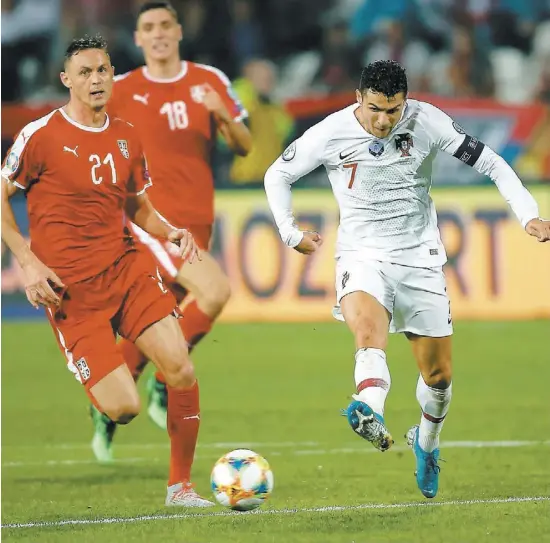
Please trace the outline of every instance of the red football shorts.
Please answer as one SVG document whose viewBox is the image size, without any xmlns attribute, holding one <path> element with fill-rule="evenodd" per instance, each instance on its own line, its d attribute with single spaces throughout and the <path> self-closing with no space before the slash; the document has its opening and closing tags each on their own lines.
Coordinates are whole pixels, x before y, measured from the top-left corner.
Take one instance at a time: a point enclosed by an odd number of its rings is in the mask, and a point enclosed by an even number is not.
<svg viewBox="0 0 550 543">
<path fill-rule="evenodd" d="M 67 286 L 60 308 L 54 313 L 54 309 L 49 307 L 46 312 L 56 335 L 61 350 L 66 358 L 68 368 L 88 390 L 125 361 L 116 349 L 116 333 L 133 342 L 151 325 L 176 311 L 176 299 L 162 282 L 159 268 L 155 268 L 150 258 L 139 251 L 131 250 L 99 275 Z"/>
</svg>

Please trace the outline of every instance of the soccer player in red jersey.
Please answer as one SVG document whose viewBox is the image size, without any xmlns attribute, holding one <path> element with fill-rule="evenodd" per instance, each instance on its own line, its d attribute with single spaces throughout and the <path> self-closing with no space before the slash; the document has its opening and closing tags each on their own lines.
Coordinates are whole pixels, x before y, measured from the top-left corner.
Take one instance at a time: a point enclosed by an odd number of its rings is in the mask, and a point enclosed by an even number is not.
<svg viewBox="0 0 550 543">
<path fill-rule="evenodd" d="M 16 138 L 2 169 L 2 238 L 22 267 L 27 297 L 33 306 L 43 305 L 69 369 L 84 387 L 94 406 L 111 420 L 121 424 L 129 423 L 140 411 L 140 400 L 133 377 L 116 345 L 116 333 L 137 345 L 162 372 L 166 379 L 168 392 L 168 431 L 171 443 L 170 469 L 166 505 L 207 506 L 214 505 L 197 495 L 189 480 L 198 430 L 199 393 L 193 365 L 177 317 L 176 300 L 166 288 L 154 263 L 147 254 L 139 250 L 125 226 L 127 217 L 145 231 L 171 244 L 177 254 L 192 266 L 199 262 L 199 252 L 192 235 L 187 230 L 170 227 L 159 218 L 146 193 L 152 184 L 137 130 L 125 121 L 107 115 L 106 106 L 112 91 L 114 72 L 103 38 L 85 38 L 71 42 L 67 50 L 61 79 L 71 94 L 66 105 L 25 126 Z M 9 199 L 20 188 L 27 197 L 31 244 L 29 248 L 17 225 Z"/>
<path fill-rule="evenodd" d="M 213 67 L 182 60 L 179 51 L 182 29 L 174 9 L 167 1 L 155 1 L 142 4 L 137 18 L 135 40 L 144 53 L 145 66 L 115 78 L 113 99 L 109 104 L 109 112 L 132 123 L 141 136 L 154 184 L 147 193 L 156 210 L 167 223 L 190 231 L 202 250 L 202 261 L 189 265 L 172 254 L 170 244 L 131 225 L 135 234 L 150 250 L 159 264 L 164 280 L 180 302 L 184 317 L 179 322 L 190 350 L 208 333 L 230 296 L 229 281 L 216 261 L 208 252 L 214 218 L 214 182 L 209 159 L 219 132 L 230 147 L 237 154 L 246 155 L 251 147 L 251 135 L 242 120 L 248 115 L 232 91 L 229 80 L 221 71 Z M 148 414 L 160 428 L 166 428 L 166 386 L 160 371 L 148 383 L 149 397 Z M 116 425 L 92 411 L 95 430 L 92 447 L 98 461 L 108 461 L 112 458 L 111 445 Z M 133 343 L 124 338 L 118 346 L 135 379 L 139 378 L 149 358 Z"/>
</svg>

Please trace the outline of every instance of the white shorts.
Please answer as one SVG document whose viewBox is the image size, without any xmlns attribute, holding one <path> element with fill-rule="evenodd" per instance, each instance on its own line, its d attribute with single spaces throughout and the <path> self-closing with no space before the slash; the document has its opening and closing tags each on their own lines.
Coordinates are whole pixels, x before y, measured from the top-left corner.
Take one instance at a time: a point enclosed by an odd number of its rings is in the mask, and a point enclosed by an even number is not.
<svg viewBox="0 0 550 543">
<path fill-rule="evenodd" d="M 446 282 L 442 267 L 424 268 L 411 267 L 393 263 L 371 260 L 362 262 L 348 258 L 341 258 L 336 265 L 336 282 L 337 304 L 333 310 L 333 317 L 344 322 L 339 303 L 344 296 L 353 292 L 360 291 L 370 294 L 392 314 L 389 331 L 393 333 L 407 332 L 428 337 L 443 337 L 451 335 L 453 331 L 450 304 L 446 289 Z"/>
</svg>

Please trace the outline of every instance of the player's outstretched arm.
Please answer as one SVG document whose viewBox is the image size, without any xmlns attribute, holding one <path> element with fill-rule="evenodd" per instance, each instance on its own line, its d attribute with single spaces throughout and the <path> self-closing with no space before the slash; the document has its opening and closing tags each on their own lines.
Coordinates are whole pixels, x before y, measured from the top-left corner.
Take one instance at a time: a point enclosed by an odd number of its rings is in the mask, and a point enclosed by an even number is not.
<svg viewBox="0 0 550 543">
<path fill-rule="evenodd" d="M 185 229 L 177 229 L 161 219 L 152 205 L 146 193 L 132 194 L 127 197 L 125 209 L 127 216 L 138 226 L 153 236 L 168 240 L 175 245 L 178 254 L 183 260 L 192 263 L 197 259 L 201 259 L 198 247 L 191 233 Z"/>
<path fill-rule="evenodd" d="M 48 306 L 52 305 L 59 306 L 61 299 L 54 291 L 56 287 L 62 290 L 65 286 L 59 277 L 50 269 L 41 262 L 31 250 L 21 233 L 17 225 L 11 204 L 9 200 L 18 190 L 16 186 L 7 179 L 2 176 L 1 187 L 2 239 L 13 254 L 21 267 L 24 275 L 26 295 L 30 303 L 37 309 L 40 305 Z"/>
<path fill-rule="evenodd" d="M 540 218 L 537 203 L 510 165 L 500 156 L 478 139 L 465 133 L 463 129 L 447 115 L 433 106 L 425 103 L 424 107 L 429 109 L 431 128 L 435 135 L 436 143 L 439 148 L 477 170 L 481 173 L 490 177 L 528 234 L 535 237 L 541 242 L 550 241 L 550 223 Z"/>
<path fill-rule="evenodd" d="M 299 179 L 323 163 L 323 155 L 327 140 L 319 124 L 306 131 L 302 137 L 290 144 L 280 157 L 272 164 L 265 174 L 264 185 L 269 205 L 283 242 L 288 246 L 303 254 L 310 254 L 316 251 L 322 244 L 321 236 L 317 232 L 301 231 L 298 226 L 292 211 L 291 186 Z"/>
</svg>

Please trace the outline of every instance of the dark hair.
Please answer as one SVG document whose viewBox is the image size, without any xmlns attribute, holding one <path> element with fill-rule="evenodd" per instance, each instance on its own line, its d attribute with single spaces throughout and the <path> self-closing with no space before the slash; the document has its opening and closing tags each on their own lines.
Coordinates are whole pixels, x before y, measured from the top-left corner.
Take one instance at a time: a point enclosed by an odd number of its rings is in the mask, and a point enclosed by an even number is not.
<svg viewBox="0 0 550 543">
<path fill-rule="evenodd" d="M 108 48 L 106 40 L 99 34 L 95 35 L 97 36 L 91 37 L 87 35 L 81 38 L 77 38 L 73 39 L 67 48 L 65 54 L 65 61 L 67 61 L 77 54 L 81 51 L 91 49 L 101 49 L 107 52 L 107 48 Z"/>
<path fill-rule="evenodd" d="M 178 15 L 176 10 L 169 1 L 165 0 L 159 0 L 157 1 L 148 1 L 142 4 L 139 9 L 137 15 L 138 20 L 143 13 L 155 9 L 165 9 L 170 12 L 174 19 L 178 20 Z"/>
<path fill-rule="evenodd" d="M 371 63 L 363 68 L 360 80 L 359 89 L 361 93 L 367 92 L 369 90 L 376 93 L 380 93 L 389 98 L 401 92 L 407 95 L 408 87 L 406 72 L 404 68 L 397 62 L 389 60 L 380 60 Z"/>
</svg>

